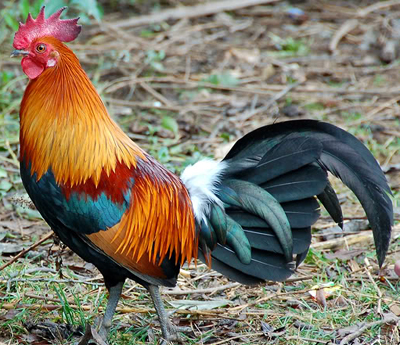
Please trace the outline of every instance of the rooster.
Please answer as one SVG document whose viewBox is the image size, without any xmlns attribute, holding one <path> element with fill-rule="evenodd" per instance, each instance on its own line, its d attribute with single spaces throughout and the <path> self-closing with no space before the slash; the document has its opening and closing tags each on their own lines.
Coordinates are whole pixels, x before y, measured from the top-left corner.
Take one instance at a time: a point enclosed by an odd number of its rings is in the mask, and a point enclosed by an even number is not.
<svg viewBox="0 0 400 345">
<path fill-rule="evenodd" d="M 176 339 L 176 331 L 169 321 L 160 296 L 159 286 L 174 287 L 182 264 L 198 259 L 229 278 L 244 284 L 255 284 L 265 281 L 285 281 L 305 258 L 311 242 L 311 227 L 319 217 L 319 200 L 336 222 L 342 226 L 343 217 L 337 196 L 327 178 L 328 172 L 341 179 L 355 194 L 363 206 L 373 231 L 379 265 L 383 264 L 390 240 L 393 212 L 390 191 L 383 173 L 369 150 L 352 135 L 330 124 L 311 120 L 288 121 L 259 128 L 240 139 L 222 161 L 202 160 L 184 170 L 180 178 L 169 171 L 127 137 L 109 115 L 100 97 L 72 51 L 62 42 L 72 42 L 82 30 L 75 19 L 60 19 L 64 7 L 46 19 L 43 6 L 36 20 L 29 14 L 25 24 L 21 24 L 14 38 L 12 56 L 22 56 L 21 65 L 29 80 L 20 106 L 20 170 L 23 183 L 31 199 L 45 220 L 63 242 L 83 259 L 94 264 L 102 274 L 109 293 L 108 305 L 98 331 L 105 340 L 125 281 L 128 277 L 142 285 L 149 291 L 159 318 L 163 337 L 168 340 Z"/>
</svg>

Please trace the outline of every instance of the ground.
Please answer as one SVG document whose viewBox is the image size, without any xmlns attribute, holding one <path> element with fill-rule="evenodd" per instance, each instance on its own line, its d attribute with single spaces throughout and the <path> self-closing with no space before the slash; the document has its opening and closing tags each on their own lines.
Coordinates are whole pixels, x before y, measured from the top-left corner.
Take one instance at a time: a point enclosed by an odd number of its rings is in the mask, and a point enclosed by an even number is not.
<svg viewBox="0 0 400 345">
<path fill-rule="evenodd" d="M 133 140 L 174 171 L 180 172 L 184 166 L 206 156 L 222 158 L 234 141 L 254 128 L 278 121 L 311 118 L 333 123 L 356 135 L 372 152 L 381 165 L 392 188 L 396 219 L 388 257 L 382 270 L 378 268 L 370 231 L 361 207 L 352 193 L 335 181 L 346 219 L 344 236 L 323 210 L 321 220 L 314 227 L 312 248 L 305 262 L 287 282 L 248 287 L 233 283 L 201 264 L 184 267 L 176 289 L 163 289 L 163 298 L 175 324 L 192 328 L 183 335 L 186 344 L 397 344 L 400 340 L 397 316 L 400 316 L 399 281 L 394 271 L 394 262 L 399 258 L 400 178 L 400 112 L 399 65 L 400 6 L 391 1 L 272 1 L 246 7 L 247 1 L 224 2 L 241 6 L 217 9 L 215 1 L 203 2 L 201 9 L 208 9 L 207 15 L 200 15 L 199 9 L 182 11 L 182 7 L 202 4 L 197 0 L 148 1 L 101 1 L 104 17 L 84 24 L 81 36 L 69 46 L 75 51 L 113 116 Z M 107 294 L 101 276 L 92 265 L 86 264 L 50 236 L 50 230 L 30 204 L 21 184 L 18 169 L 18 108 L 27 80 L 20 69 L 19 61 L 7 58 L 12 50 L 12 27 L 24 11 L 27 1 L 9 1 L 0 6 L 0 131 L 0 314 L 0 344 L 73 344 L 87 323 L 95 323 L 106 304 Z M 109 344 L 156 344 L 160 338 L 160 328 L 148 295 L 142 287 L 129 280 L 115 316 Z M 8 265 L 12 258 L 45 237 L 44 241 Z M 168 9 L 175 9 L 173 18 L 158 16 Z M 141 17 L 153 14 L 154 23 L 149 19 Z M 81 8 L 81 19 L 89 18 Z M 100 18 L 101 12 L 90 12 Z"/>
</svg>

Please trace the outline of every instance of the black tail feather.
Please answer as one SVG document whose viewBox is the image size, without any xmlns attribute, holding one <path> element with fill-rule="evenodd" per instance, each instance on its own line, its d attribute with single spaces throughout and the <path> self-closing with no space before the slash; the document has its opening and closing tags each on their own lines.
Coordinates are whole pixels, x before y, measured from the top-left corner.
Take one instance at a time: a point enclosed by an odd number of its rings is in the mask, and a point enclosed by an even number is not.
<svg viewBox="0 0 400 345">
<path fill-rule="evenodd" d="M 243 230 L 247 237 L 252 248 L 276 253 L 283 254 L 283 251 L 278 240 L 277 240 L 275 235 L 271 229 L 261 228 L 244 228 Z M 309 246 L 311 242 L 311 227 L 307 227 L 305 228 L 292 228 L 293 240 L 293 254 L 300 254 L 308 250 Z"/>
<path fill-rule="evenodd" d="M 315 223 L 319 216 L 320 215 L 318 202 L 313 198 L 307 198 L 307 199 L 283 203 L 281 205 L 289 222 L 291 228 L 297 228 L 308 227 Z M 249 227 L 270 228 L 269 224 L 260 218 L 254 215 L 239 209 L 227 209 L 227 214 L 243 227 Z"/>
<path fill-rule="evenodd" d="M 301 228 L 310 226 L 315 223 L 318 219 L 320 215 L 320 208 L 318 203 L 315 198 L 308 198 L 303 200 L 297 201 L 287 202 L 282 204 L 282 208 L 284 209 L 287 216 L 291 221 L 292 227 Z"/>
<path fill-rule="evenodd" d="M 291 260 L 292 254 L 292 236 L 290 228 L 290 225 L 285 212 L 275 198 L 266 191 L 260 187 L 247 181 L 226 179 L 223 183 L 236 192 L 239 197 L 241 209 L 251 214 L 256 215 L 266 221 L 274 231 L 284 251 L 287 260 Z"/>
<path fill-rule="evenodd" d="M 304 252 L 303 252 L 297 255 L 296 256 L 296 268 L 304 261 L 307 256 L 310 245 L 310 243 L 308 247 Z"/>
<path fill-rule="evenodd" d="M 253 183 L 259 185 L 292 171 L 300 168 L 315 161 L 320 157 L 322 149 L 322 145 L 317 141 L 309 137 L 301 137 L 299 138 L 283 140 L 264 153 L 264 154 L 256 166 L 249 166 L 236 175 L 236 177 Z M 239 167 L 243 169 L 243 162 L 247 162 L 244 160 L 239 160 L 234 166 L 233 171 L 229 170 L 229 174 L 232 174 Z"/>
<path fill-rule="evenodd" d="M 279 203 L 290 201 L 303 199 L 315 196 L 323 192 L 327 182 L 327 176 L 326 172 L 318 166 L 309 164 L 299 169 L 287 173 L 261 185 L 261 187 L 268 191 Z M 287 163 L 291 165 L 291 162 Z"/>
<path fill-rule="evenodd" d="M 311 225 L 319 218 L 319 209 L 318 198 L 335 221 L 342 227 L 343 217 L 337 196 L 327 178 L 328 171 L 340 179 L 356 194 L 366 213 L 373 231 L 379 264 L 382 265 L 388 248 L 393 220 L 393 209 L 390 197 L 390 190 L 383 173 L 375 159 L 365 146 L 352 135 L 332 125 L 312 120 L 285 122 L 263 127 L 246 135 L 235 144 L 224 160 L 227 166 L 219 186 L 220 199 L 225 203 L 225 210 L 231 222 L 237 222 L 229 236 L 234 236 L 235 250 L 227 243 L 219 241 L 210 255 L 214 268 L 233 279 L 249 284 L 264 280 L 282 281 L 290 275 L 295 267 L 291 256 L 295 253 L 296 267 L 305 259 L 311 242 Z M 248 238 L 248 248 L 236 245 L 243 235 Z M 215 243 L 210 235 L 206 230 L 207 240 L 200 243 Z M 290 235 L 284 225 L 284 216 L 290 226 Z M 216 234 L 222 229 L 213 229 Z M 213 223 L 211 229 L 219 226 Z"/>
<path fill-rule="evenodd" d="M 373 231 L 375 243 L 379 264 L 381 266 L 385 258 L 388 249 L 393 221 L 393 207 L 389 196 L 390 190 L 387 186 L 384 176 L 381 170 L 373 169 L 376 167 L 367 163 L 363 156 L 360 156 L 355 149 L 344 144 L 330 141 L 327 146 L 320 159 L 322 165 L 335 176 L 341 179 L 355 194 L 364 208 Z"/>
<path fill-rule="evenodd" d="M 317 195 L 318 198 L 330 215 L 335 222 L 343 229 L 343 216 L 339 201 L 336 193 L 332 187 L 329 181 L 328 182 L 323 192 Z"/>
<path fill-rule="evenodd" d="M 210 264 L 213 269 L 221 273 L 225 276 L 230 279 L 246 285 L 253 285 L 258 284 L 264 281 L 263 279 L 259 278 L 249 275 L 244 272 L 242 272 L 234 267 L 223 262 L 212 256 Z M 208 261 L 202 251 L 203 250 L 199 250 L 198 257 L 201 261 L 206 262 Z"/>
<path fill-rule="evenodd" d="M 311 137 L 322 145 L 322 152 L 318 163 L 324 168 L 343 181 L 356 195 L 365 210 L 373 231 L 379 264 L 382 265 L 390 242 L 391 227 L 393 223 L 393 206 L 389 196 L 391 192 L 380 166 L 370 152 L 359 140 L 349 133 L 331 124 L 312 120 L 282 122 L 260 128 L 248 134 L 238 141 L 224 159 L 229 164 L 235 165 L 237 160 L 244 156 L 248 160 L 254 160 L 261 152 L 269 150 L 280 141 L 306 137 Z"/>
<path fill-rule="evenodd" d="M 284 256 L 269 252 L 252 249 L 252 258 L 250 264 L 243 264 L 238 258 L 233 250 L 229 247 L 218 244 L 216 248 L 212 253 L 212 258 L 215 258 L 224 263 L 247 275 L 264 280 L 283 281 L 289 277 L 293 272 L 295 265 L 292 261 L 288 263 Z"/>
</svg>

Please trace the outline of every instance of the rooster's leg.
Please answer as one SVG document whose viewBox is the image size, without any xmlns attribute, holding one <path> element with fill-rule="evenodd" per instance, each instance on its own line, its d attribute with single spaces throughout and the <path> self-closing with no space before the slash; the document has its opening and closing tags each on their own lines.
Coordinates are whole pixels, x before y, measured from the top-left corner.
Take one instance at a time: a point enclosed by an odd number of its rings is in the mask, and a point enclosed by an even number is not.
<svg viewBox="0 0 400 345">
<path fill-rule="evenodd" d="M 112 324 L 112 320 L 119 300 L 121 295 L 124 282 L 119 282 L 118 284 L 113 286 L 109 288 L 109 297 L 105 313 L 98 332 L 102 339 L 106 341 L 109 330 Z"/>
<path fill-rule="evenodd" d="M 164 339 L 168 341 L 179 341 L 181 340 L 177 334 L 177 329 L 172 325 L 166 312 L 164 308 L 163 302 L 159 291 L 159 287 L 154 285 L 149 285 L 148 288 L 159 319 L 160 324 L 162 333 Z"/>
</svg>

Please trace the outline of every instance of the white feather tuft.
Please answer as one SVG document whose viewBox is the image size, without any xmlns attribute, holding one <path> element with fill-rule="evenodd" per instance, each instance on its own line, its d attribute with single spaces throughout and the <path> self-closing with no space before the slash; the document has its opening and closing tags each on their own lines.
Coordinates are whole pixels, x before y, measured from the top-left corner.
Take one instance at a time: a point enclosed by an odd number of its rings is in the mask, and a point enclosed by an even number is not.
<svg viewBox="0 0 400 345">
<path fill-rule="evenodd" d="M 195 217 L 199 223 L 208 212 L 210 202 L 215 202 L 220 204 L 221 202 L 215 194 L 222 174 L 227 167 L 228 166 L 226 162 L 219 162 L 209 159 L 205 159 L 187 167 L 183 172 L 181 176 L 181 179 L 185 185 L 189 192 L 190 197 L 192 201 Z"/>
</svg>

